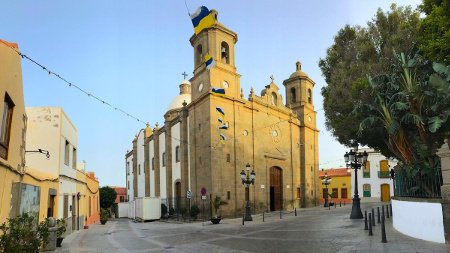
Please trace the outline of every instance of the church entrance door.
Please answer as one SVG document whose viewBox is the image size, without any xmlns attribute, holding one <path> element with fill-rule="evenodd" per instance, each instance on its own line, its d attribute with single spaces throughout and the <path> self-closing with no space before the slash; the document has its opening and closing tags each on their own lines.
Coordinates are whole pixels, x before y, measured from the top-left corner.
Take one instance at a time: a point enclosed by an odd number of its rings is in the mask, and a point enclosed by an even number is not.
<svg viewBox="0 0 450 253">
<path fill-rule="evenodd" d="M 179 211 L 180 207 L 181 199 L 181 184 L 180 182 L 176 182 L 175 185 L 175 210 Z"/>
<path fill-rule="evenodd" d="M 277 167 L 271 167 L 270 170 L 270 210 L 273 211 L 281 210 L 282 206 L 282 172 L 281 168 Z"/>
</svg>

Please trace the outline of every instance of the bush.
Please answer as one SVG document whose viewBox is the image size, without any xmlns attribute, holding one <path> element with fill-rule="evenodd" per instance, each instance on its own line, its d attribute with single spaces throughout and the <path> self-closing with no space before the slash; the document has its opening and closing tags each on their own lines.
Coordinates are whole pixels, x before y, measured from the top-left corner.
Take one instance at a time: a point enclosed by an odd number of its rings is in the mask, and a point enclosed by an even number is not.
<svg viewBox="0 0 450 253">
<path fill-rule="evenodd" d="M 161 217 L 165 217 L 167 214 L 167 206 L 165 204 L 161 204 Z"/>
<path fill-rule="evenodd" d="M 105 222 L 108 220 L 109 216 L 109 211 L 107 209 L 101 208 L 100 215 L 100 221 Z"/>
<path fill-rule="evenodd" d="M 17 253 L 32 253 L 39 252 L 40 248 L 45 246 L 43 242 L 47 242 L 49 236 L 48 223 L 48 219 L 38 224 L 38 218 L 27 213 L 25 213 L 12 219 L 8 219 L 8 224 L 4 223 L 0 226 L 1 235 L 0 238 L 0 252 Z"/>
<path fill-rule="evenodd" d="M 183 219 L 185 219 L 185 216 L 187 212 L 187 209 L 185 207 L 181 207 L 179 210 L 179 212 L 182 216 Z"/>
<path fill-rule="evenodd" d="M 194 219 L 197 219 L 198 214 L 200 213 L 200 210 L 198 206 L 196 205 L 192 205 L 191 208 L 190 212 L 190 216 Z"/>
<path fill-rule="evenodd" d="M 169 210 L 169 216 L 173 216 L 175 212 L 174 208 L 170 207 Z"/>
</svg>

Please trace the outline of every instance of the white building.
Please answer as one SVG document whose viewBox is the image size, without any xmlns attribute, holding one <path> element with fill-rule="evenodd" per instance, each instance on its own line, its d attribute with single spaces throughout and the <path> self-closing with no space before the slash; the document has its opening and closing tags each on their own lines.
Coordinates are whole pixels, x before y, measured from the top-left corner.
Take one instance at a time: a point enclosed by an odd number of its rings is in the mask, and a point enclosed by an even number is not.
<svg viewBox="0 0 450 253">
<path fill-rule="evenodd" d="M 368 148 L 362 148 L 357 151 L 362 152 L 366 151 L 368 154 L 368 160 L 366 166 L 362 168 L 358 172 L 358 192 L 362 202 L 377 201 L 390 201 L 390 197 L 394 195 L 393 181 L 390 177 L 390 169 L 393 169 L 397 162 L 386 158 L 380 153 Z M 355 180 L 354 175 L 354 171 L 353 169 L 351 174 L 352 178 L 352 195 L 354 192 L 354 184 Z"/>
</svg>

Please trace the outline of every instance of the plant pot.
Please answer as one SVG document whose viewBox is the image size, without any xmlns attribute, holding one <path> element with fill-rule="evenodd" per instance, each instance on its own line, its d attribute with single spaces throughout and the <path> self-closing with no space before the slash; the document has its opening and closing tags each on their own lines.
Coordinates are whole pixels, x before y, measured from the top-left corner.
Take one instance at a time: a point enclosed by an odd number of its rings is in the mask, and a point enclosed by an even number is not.
<svg viewBox="0 0 450 253">
<path fill-rule="evenodd" d="M 104 225 L 107 221 L 108 220 L 100 220 L 101 224 Z"/>
<path fill-rule="evenodd" d="M 58 237 L 56 241 L 56 247 L 61 247 L 62 242 L 64 238 L 62 237 Z"/>
<path fill-rule="evenodd" d="M 221 220 L 221 218 L 219 217 L 213 217 L 210 219 L 213 224 L 219 224 Z"/>
</svg>

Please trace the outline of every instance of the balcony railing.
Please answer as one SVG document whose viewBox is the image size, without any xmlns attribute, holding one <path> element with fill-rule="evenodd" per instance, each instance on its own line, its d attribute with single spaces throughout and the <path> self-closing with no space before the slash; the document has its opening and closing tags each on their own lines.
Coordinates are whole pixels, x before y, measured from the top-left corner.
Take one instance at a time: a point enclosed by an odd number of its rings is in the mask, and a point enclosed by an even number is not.
<svg viewBox="0 0 450 253">
<path fill-rule="evenodd" d="M 390 178 L 390 172 L 388 171 L 378 171 L 378 177 L 381 178 Z"/>
<path fill-rule="evenodd" d="M 363 178 L 370 178 L 370 172 L 363 172 Z"/>
</svg>

